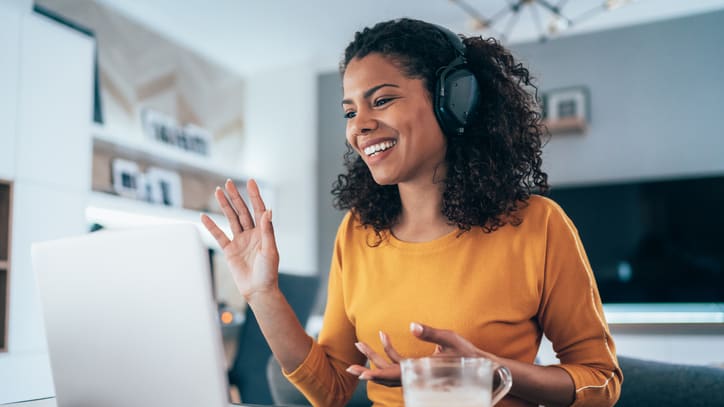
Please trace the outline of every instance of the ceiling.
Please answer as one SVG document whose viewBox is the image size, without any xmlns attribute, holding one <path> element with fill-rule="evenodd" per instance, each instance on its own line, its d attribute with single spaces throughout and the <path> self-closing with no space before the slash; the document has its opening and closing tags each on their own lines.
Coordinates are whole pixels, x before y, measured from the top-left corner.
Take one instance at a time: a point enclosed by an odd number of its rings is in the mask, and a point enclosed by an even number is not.
<svg viewBox="0 0 724 407">
<path fill-rule="evenodd" d="M 471 19 L 456 2 L 448 0 L 361 0 L 352 2 L 328 0 L 181 0 L 96 0 L 158 31 L 162 34 L 243 75 L 248 75 L 266 69 L 297 64 L 311 64 L 315 69 L 330 70 L 335 68 L 344 48 L 357 30 L 380 21 L 401 17 L 412 17 L 444 25 L 457 32 L 473 34 Z M 564 31 L 561 35 L 574 35 L 578 33 L 644 23 L 681 16 L 724 9 L 724 0 L 634 0 L 619 8 L 601 13 Z M 522 14 L 510 32 L 509 43 L 533 41 L 540 35 L 528 8 Z M 561 10 L 573 19 L 602 4 L 603 0 L 576 0 L 572 1 L 548 0 L 554 4 L 566 3 Z M 484 18 L 490 18 L 514 0 L 465 0 L 466 4 L 473 6 Z M 499 36 L 507 24 L 504 19 L 495 26 L 497 32 L 488 32 L 487 35 Z M 538 12 L 546 25 L 550 15 L 541 8 Z"/>
</svg>

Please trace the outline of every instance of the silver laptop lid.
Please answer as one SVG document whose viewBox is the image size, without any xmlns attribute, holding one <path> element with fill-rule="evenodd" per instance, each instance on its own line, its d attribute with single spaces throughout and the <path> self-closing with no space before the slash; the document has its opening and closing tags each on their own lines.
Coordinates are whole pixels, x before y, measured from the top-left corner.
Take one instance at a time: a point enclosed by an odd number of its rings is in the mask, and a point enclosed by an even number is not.
<svg viewBox="0 0 724 407">
<path fill-rule="evenodd" d="M 189 224 L 116 231 L 103 231 L 78 237 L 34 244 L 32 248 L 33 267 L 39 287 L 58 407 L 203 406 L 228 406 L 227 378 L 216 308 L 212 294 L 207 252 L 194 226 Z"/>
</svg>

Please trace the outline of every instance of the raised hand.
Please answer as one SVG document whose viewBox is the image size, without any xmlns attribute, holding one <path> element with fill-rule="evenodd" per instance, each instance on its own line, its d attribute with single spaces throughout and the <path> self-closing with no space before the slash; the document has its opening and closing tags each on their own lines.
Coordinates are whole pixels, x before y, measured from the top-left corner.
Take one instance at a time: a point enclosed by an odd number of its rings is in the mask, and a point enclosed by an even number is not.
<svg viewBox="0 0 724 407">
<path fill-rule="evenodd" d="M 215 192 L 215 197 L 219 203 L 224 214 L 229 222 L 232 233 L 231 238 L 226 235 L 210 217 L 205 214 L 201 214 L 201 221 L 218 243 L 222 249 L 236 285 L 242 295 L 248 301 L 254 294 L 276 289 L 278 282 L 278 272 L 279 256 L 273 231 L 271 211 L 267 211 L 256 182 L 250 179 L 247 183 L 247 189 L 254 214 L 253 218 L 246 204 L 243 200 L 237 188 L 231 180 L 227 180 L 223 190 L 218 186 Z"/>
</svg>

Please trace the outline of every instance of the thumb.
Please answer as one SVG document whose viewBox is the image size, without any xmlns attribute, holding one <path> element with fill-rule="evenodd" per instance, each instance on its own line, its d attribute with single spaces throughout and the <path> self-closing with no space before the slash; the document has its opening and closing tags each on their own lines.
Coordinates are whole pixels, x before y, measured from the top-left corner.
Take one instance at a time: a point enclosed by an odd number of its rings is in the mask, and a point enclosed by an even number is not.
<svg viewBox="0 0 724 407">
<path fill-rule="evenodd" d="M 261 220 L 261 249 L 262 253 L 266 256 L 272 256 L 277 254 L 277 249 L 272 221 L 272 210 L 267 210 L 263 212 Z"/>
<path fill-rule="evenodd" d="M 458 337 L 454 332 L 447 330 L 433 328 L 413 321 L 410 325 L 410 332 L 420 340 L 437 344 L 445 348 L 456 348 L 458 344 Z"/>
</svg>

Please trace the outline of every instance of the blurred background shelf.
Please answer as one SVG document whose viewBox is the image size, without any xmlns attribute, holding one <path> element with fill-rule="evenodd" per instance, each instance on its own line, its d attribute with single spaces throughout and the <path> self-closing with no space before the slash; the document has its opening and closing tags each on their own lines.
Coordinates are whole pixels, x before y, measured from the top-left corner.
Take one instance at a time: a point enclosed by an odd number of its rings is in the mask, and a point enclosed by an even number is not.
<svg viewBox="0 0 724 407">
<path fill-rule="evenodd" d="M 238 169 L 216 163 L 209 157 L 203 156 L 182 150 L 175 147 L 154 142 L 146 139 L 122 138 L 109 132 L 105 127 L 94 123 L 92 127 L 93 145 L 94 151 L 101 151 L 135 161 L 144 161 L 157 166 L 176 171 L 194 173 L 210 178 L 221 179 L 231 178 L 238 181 L 242 179 L 238 175 Z"/>
<path fill-rule="evenodd" d="M 200 220 L 201 211 L 175 208 L 122 197 L 102 192 L 94 191 L 89 194 L 88 204 L 86 210 L 86 218 L 89 223 L 97 223 L 108 229 L 113 229 L 175 223 L 192 223 L 199 229 L 201 237 L 205 244 L 211 248 L 217 248 L 218 245 L 202 224 Z M 207 213 L 228 235 L 230 231 L 228 222 L 222 214 Z"/>
</svg>

